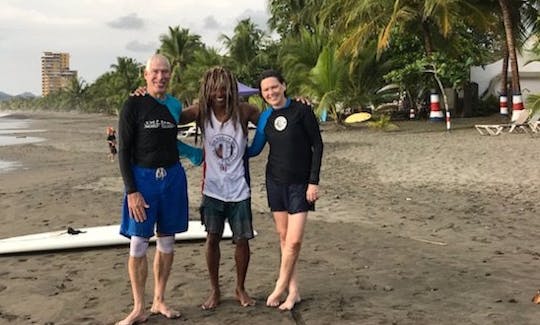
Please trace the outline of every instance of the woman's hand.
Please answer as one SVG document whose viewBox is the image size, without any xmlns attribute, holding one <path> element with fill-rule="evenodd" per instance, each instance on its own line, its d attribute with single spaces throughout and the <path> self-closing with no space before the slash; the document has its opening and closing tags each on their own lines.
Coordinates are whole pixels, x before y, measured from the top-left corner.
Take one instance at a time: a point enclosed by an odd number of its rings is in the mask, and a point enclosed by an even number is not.
<svg viewBox="0 0 540 325">
<path fill-rule="evenodd" d="M 313 203 L 319 198 L 319 186 L 314 184 L 308 184 L 307 190 L 306 193 L 306 198 L 308 202 Z"/>
</svg>

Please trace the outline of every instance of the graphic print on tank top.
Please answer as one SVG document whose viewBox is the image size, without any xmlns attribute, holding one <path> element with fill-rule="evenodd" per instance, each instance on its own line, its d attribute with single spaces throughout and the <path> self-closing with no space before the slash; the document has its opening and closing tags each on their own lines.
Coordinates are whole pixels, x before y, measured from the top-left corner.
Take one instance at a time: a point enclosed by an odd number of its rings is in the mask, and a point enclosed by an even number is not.
<svg viewBox="0 0 540 325">
<path fill-rule="evenodd" d="M 237 157 L 239 153 L 239 148 L 238 144 L 234 138 L 228 135 L 222 134 L 217 134 L 210 139 L 209 143 L 212 149 L 212 154 L 214 155 L 218 162 L 219 167 L 221 171 L 226 172 Z"/>
</svg>

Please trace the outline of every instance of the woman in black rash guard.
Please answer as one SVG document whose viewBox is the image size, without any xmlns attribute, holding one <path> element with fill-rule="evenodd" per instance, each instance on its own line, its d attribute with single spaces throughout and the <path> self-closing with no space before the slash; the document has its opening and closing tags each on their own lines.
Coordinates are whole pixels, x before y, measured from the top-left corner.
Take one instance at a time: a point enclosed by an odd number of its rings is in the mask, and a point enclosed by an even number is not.
<svg viewBox="0 0 540 325">
<path fill-rule="evenodd" d="M 257 132 L 259 137 L 263 137 L 268 142 L 270 147 L 266 171 L 266 182 L 268 201 L 280 239 L 281 255 L 281 262 L 279 276 L 274 289 L 267 299 L 266 306 L 277 307 L 282 310 L 290 310 L 301 300 L 298 286 L 296 266 L 302 242 L 306 220 L 309 210 L 314 210 L 314 203 L 319 197 L 319 178 L 323 149 L 323 145 L 317 120 L 311 107 L 285 97 L 286 85 L 284 79 L 277 71 L 267 70 L 261 74 L 259 85 L 262 97 L 272 108 L 264 126 L 261 118 Z M 286 299 L 282 302 L 282 296 L 287 293 Z"/>
</svg>

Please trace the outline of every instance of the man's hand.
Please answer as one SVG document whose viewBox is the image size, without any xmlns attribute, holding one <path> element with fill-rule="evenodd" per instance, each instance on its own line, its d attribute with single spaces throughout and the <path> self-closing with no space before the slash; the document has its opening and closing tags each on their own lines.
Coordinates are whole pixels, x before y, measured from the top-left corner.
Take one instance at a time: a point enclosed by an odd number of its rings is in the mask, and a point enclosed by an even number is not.
<svg viewBox="0 0 540 325">
<path fill-rule="evenodd" d="M 306 198 L 308 202 L 312 203 L 316 201 L 319 197 L 318 190 L 319 192 L 319 186 L 314 184 L 308 184 L 308 187 L 306 193 Z"/>
<path fill-rule="evenodd" d="M 144 87 L 139 87 L 134 91 L 131 94 L 130 92 L 130 96 L 145 96 L 147 93 L 147 88 L 143 86 Z"/>
<path fill-rule="evenodd" d="M 309 99 L 309 98 L 301 96 L 296 96 L 298 97 L 294 97 L 294 100 L 302 103 L 306 105 L 312 106 L 312 104 L 310 100 Z"/>
<path fill-rule="evenodd" d="M 149 205 L 145 201 L 141 193 L 139 192 L 135 192 L 127 195 L 128 210 L 131 218 L 135 219 L 136 222 L 141 222 L 145 221 L 147 217 L 146 214 L 145 209 L 149 208 Z"/>
</svg>

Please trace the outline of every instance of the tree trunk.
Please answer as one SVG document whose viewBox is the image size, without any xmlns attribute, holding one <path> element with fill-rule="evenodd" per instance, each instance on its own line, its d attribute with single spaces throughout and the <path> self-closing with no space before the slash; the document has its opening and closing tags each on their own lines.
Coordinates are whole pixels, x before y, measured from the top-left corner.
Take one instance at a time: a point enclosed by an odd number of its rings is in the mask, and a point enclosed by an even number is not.
<svg viewBox="0 0 540 325">
<path fill-rule="evenodd" d="M 430 30 L 429 21 L 427 20 L 423 20 L 422 23 L 422 27 L 424 43 L 424 47 L 426 52 L 426 57 L 430 57 L 433 52 L 433 45 L 431 37 Z"/>
<path fill-rule="evenodd" d="M 518 65 L 517 60 L 517 56 L 512 22 L 511 7 L 508 0 L 498 0 L 500 5 L 503 17 L 503 21 L 506 37 L 506 42 L 508 49 L 509 55 L 509 59 L 512 72 L 512 95 L 521 95 L 521 94 Z"/>
<path fill-rule="evenodd" d="M 502 115 L 508 115 L 508 73 L 509 55 L 508 48 L 506 40 L 503 45 L 503 59 L 501 77 L 501 82 L 499 98 L 499 113 Z"/>
<path fill-rule="evenodd" d="M 503 47 L 503 59 L 501 76 L 501 80 L 500 95 L 503 96 L 507 96 L 508 92 L 508 76 L 509 54 L 509 53 L 506 41 Z"/>
</svg>

